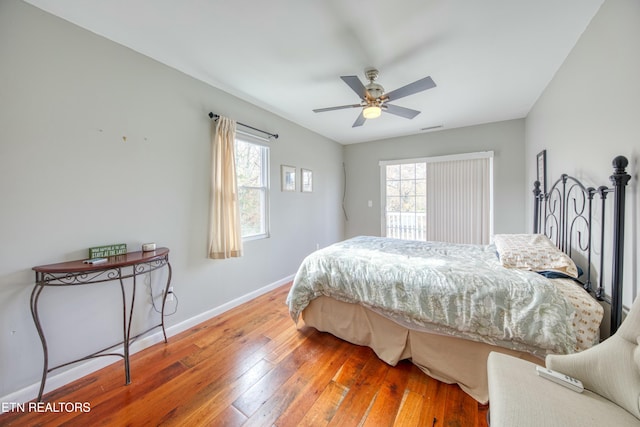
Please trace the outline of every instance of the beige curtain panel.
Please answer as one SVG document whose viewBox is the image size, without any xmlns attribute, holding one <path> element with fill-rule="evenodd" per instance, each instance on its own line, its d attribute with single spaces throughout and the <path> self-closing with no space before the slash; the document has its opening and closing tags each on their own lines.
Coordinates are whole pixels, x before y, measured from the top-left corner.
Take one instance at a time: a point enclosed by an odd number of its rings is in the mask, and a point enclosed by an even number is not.
<svg viewBox="0 0 640 427">
<path fill-rule="evenodd" d="M 222 116 L 212 124 L 211 185 L 210 216 L 209 259 L 223 259 L 242 256 L 242 238 L 239 212 L 235 162 L 235 140 L 236 122 L 228 118 Z"/>
</svg>

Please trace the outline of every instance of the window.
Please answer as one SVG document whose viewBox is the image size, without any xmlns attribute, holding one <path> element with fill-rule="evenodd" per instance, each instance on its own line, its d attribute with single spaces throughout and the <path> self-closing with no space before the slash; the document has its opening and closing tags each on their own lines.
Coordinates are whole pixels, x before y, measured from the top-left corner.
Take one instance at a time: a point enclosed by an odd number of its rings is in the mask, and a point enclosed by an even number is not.
<svg viewBox="0 0 640 427">
<path fill-rule="evenodd" d="M 492 229 L 493 198 L 492 189 L 492 152 L 482 152 L 448 156 L 390 161 L 381 161 L 382 234 L 387 237 L 409 240 L 438 241 L 457 243 L 488 244 Z"/>
<path fill-rule="evenodd" d="M 269 176 L 269 148 L 263 145 L 236 138 L 235 144 L 236 152 L 236 168 L 242 235 L 243 240 L 250 240 L 269 237 L 268 222 Z"/>
<path fill-rule="evenodd" d="M 386 210 L 385 214 L 386 232 L 387 237 L 411 240 L 426 240 L 426 162 L 395 164 L 386 165 Z"/>
</svg>

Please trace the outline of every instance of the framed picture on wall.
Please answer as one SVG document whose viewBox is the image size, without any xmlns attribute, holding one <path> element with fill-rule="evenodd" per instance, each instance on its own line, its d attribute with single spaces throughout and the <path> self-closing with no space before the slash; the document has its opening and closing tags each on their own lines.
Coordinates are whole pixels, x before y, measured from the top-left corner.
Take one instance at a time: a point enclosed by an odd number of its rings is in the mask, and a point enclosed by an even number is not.
<svg viewBox="0 0 640 427">
<path fill-rule="evenodd" d="M 281 185 L 282 191 L 296 191 L 296 168 L 292 166 L 281 165 Z"/>
<path fill-rule="evenodd" d="M 547 192 L 546 171 L 546 149 L 537 154 L 537 179 L 540 183 L 540 188 L 543 194 Z"/>
<path fill-rule="evenodd" d="M 312 192 L 313 190 L 313 174 L 312 170 L 304 169 L 305 168 L 301 169 L 301 191 L 304 192 Z"/>
</svg>

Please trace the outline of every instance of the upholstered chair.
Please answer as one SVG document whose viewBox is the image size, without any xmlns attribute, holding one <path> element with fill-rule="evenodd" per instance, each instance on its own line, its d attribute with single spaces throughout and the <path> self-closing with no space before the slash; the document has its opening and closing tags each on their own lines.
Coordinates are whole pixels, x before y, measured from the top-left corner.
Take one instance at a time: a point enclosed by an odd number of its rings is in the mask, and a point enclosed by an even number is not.
<svg viewBox="0 0 640 427">
<path fill-rule="evenodd" d="M 545 361 L 546 367 L 581 380 L 585 389 L 583 393 L 578 393 L 536 375 L 535 364 L 495 352 L 491 353 L 488 360 L 489 406 L 490 427 L 515 426 L 640 426 L 640 298 L 636 298 L 628 315 L 615 334 L 596 346 L 582 352 L 568 355 L 548 355 Z"/>
</svg>

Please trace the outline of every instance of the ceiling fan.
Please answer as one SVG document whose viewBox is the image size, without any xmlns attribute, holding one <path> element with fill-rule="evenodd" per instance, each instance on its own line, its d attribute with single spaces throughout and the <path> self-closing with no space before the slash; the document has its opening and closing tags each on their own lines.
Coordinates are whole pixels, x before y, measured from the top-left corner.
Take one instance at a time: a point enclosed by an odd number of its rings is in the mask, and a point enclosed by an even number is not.
<svg viewBox="0 0 640 427">
<path fill-rule="evenodd" d="M 366 68 L 365 75 L 369 82 L 365 87 L 357 76 L 341 76 L 340 78 L 360 97 L 361 101 L 359 104 L 346 105 L 316 109 L 312 110 L 316 113 L 351 108 L 362 108 L 362 110 L 352 127 L 362 126 L 367 119 L 371 119 L 379 117 L 382 111 L 406 118 L 412 119 L 420 113 L 420 111 L 415 110 L 390 104 L 387 102 L 392 101 L 435 87 L 436 85 L 431 77 L 426 77 L 387 93 L 386 94 L 383 87 L 375 81 L 378 76 L 378 70 L 374 68 Z"/>
</svg>

